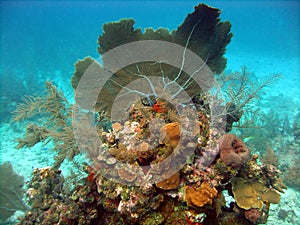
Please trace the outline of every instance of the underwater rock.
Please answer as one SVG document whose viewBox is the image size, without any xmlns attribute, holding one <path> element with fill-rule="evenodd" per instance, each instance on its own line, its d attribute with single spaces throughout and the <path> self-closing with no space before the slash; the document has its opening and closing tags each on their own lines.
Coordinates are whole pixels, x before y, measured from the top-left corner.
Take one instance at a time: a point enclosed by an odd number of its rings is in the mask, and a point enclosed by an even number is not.
<svg viewBox="0 0 300 225">
<path fill-rule="evenodd" d="M 226 134 L 219 140 L 220 156 L 221 160 L 228 166 L 230 166 L 234 168 L 238 168 L 242 166 L 243 164 L 247 162 L 250 156 L 250 151 L 244 143 L 234 135 L 232 134 Z"/>
<path fill-rule="evenodd" d="M 201 207 L 207 204 L 212 204 L 213 200 L 217 195 L 217 190 L 208 183 L 206 182 L 202 182 L 201 186 L 198 188 L 193 185 L 194 186 L 186 186 L 185 191 L 185 196 L 184 198 L 188 205 L 191 206 L 197 207 Z"/>
</svg>

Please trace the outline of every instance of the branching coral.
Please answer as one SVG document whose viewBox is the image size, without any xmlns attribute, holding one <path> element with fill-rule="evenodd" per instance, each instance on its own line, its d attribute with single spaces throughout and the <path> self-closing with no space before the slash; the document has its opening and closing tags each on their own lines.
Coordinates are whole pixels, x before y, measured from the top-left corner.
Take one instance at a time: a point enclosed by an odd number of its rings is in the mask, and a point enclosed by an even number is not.
<svg viewBox="0 0 300 225">
<path fill-rule="evenodd" d="M 58 152 L 56 158 L 56 162 L 54 166 L 58 168 L 65 158 L 71 159 L 80 152 L 76 144 L 71 123 L 71 116 L 72 110 L 71 105 L 67 100 L 62 92 L 57 89 L 51 82 L 46 82 L 46 91 L 43 97 L 27 97 L 24 103 L 19 104 L 14 112 L 14 117 L 13 118 L 15 122 L 31 118 L 37 115 L 41 117 L 40 123 L 30 123 L 27 127 L 25 136 L 17 140 L 19 143 L 17 148 L 30 147 L 40 142 L 46 143 L 52 140 L 54 143 L 54 150 Z"/>
<path fill-rule="evenodd" d="M 261 160 L 264 164 L 268 164 L 276 166 L 278 166 L 279 159 L 278 158 L 276 154 L 272 148 L 268 147 L 266 152 L 263 155 L 261 159 Z"/>
<path fill-rule="evenodd" d="M 228 102 L 226 106 L 224 111 L 228 124 L 227 132 L 231 130 L 233 122 L 240 122 L 234 126 L 239 127 L 257 127 L 254 122 L 255 117 L 257 117 L 258 105 L 260 98 L 267 88 L 283 76 L 279 74 L 274 74 L 264 79 L 258 80 L 253 73 L 249 72 L 247 68 L 243 66 L 240 72 L 236 72 L 224 73 L 221 75 L 217 75 L 216 79 L 222 90 L 222 94 L 225 99 L 225 102 Z M 240 119 L 243 114 L 243 118 L 241 121 Z"/>
</svg>

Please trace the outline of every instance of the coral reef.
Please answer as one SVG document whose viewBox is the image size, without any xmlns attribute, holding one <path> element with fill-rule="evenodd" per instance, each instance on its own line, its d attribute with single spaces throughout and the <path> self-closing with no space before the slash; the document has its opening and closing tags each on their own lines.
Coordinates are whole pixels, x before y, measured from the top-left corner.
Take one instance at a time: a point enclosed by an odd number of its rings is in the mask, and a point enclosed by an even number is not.
<svg viewBox="0 0 300 225">
<path fill-rule="evenodd" d="M 249 224 L 266 223 L 270 203 L 278 203 L 280 199 L 278 184 L 280 180 L 276 169 L 258 165 L 255 161 L 251 160 L 237 173 L 228 175 L 232 181 L 224 183 L 229 177 L 222 177 L 224 172 L 220 173 L 221 168 L 213 164 L 204 171 L 190 168 L 183 168 L 181 173 L 186 181 L 178 186 L 179 173 L 173 176 L 162 185 L 154 186 L 150 184 L 138 187 L 119 184 L 107 179 L 96 173 L 95 169 L 90 166 L 85 167 L 86 177 L 81 185 L 77 185 L 72 192 L 67 192 L 64 188 L 64 180 L 60 171 L 50 168 L 34 169 L 33 177 L 28 186 L 27 195 L 31 209 L 18 224 L 52 224 L 56 223 L 71 224 L 211 224 L 211 220 L 216 224 L 225 224 L 230 221 L 236 224 Z M 231 208 L 226 208 L 222 190 L 229 190 L 236 201 L 235 206 Z M 246 167 L 255 167 L 258 175 L 253 179 L 253 170 Z M 197 182 L 190 182 L 192 175 Z M 231 169 L 224 164 L 225 168 Z"/>
<path fill-rule="evenodd" d="M 270 81 L 264 82 L 249 93 L 244 82 L 239 87 L 235 96 L 226 103 L 217 101 L 215 96 L 203 92 L 195 80 L 179 69 L 162 62 L 142 62 L 132 64 L 113 73 L 100 92 L 92 102 L 96 113 L 86 110 L 89 102 L 81 101 L 87 93 L 97 93 L 97 82 L 102 81 L 102 77 L 97 77 L 98 72 L 105 72 L 104 68 L 91 58 L 87 57 L 75 64 L 76 70 L 71 82 L 75 92 L 76 103 L 72 106 L 52 83 L 46 82 L 47 94 L 43 97 L 27 98 L 26 102 L 17 108 L 14 119 L 18 121 L 40 114 L 45 122 L 30 125 L 24 138 L 18 140 L 20 147 L 31 146 L 39 142 L 53 140 L 57 154 L 57 161 L 53 167 L 34 170 L 33 177 L 28 186 L 27 196 L 31 209 L 18 224 L 122 224 L 141 225 L 154 224 L 188 224 L 192 225 L 219 224 L 237 224 L 235 225 L 265 223 L 268 216 L 270 204 L 277 204 L 280 199 L 280 193 L 286 188 L 279 177 L 280 172 L 275 166 L 257 163 L 258 155 L 251 155 L 248 146 L 234 134 L 223 134 L 231 130 L 234 122 L 238 122 L 244 114 L 243 110 Z M 134 20 L 128 19 L 103 25 L 103 34 L 98 37 L 100 55 L 108 51 L 123 44 L 140 40 L 163 40 L 181 44 L 185 50 L 190 49 L 205 60 L 214 73 L 221 73 L 226 66 L 225 49 L 231 38 L 230 23 L 219 21 L 220 10 L 200 4 L 195 9 L 174 32 L 161 28 L 157 30 L 147 29 L 143 34 L 141 29 L 133 29 Z M 85 151 L 90 164 L 83 166 L 87 177 L 74 185 L 73 190 L 65 188 L 63 176 L 58 168 L 65 158 L 72 159 L 81 149 Z M 142 79 L 150 84 L 151 94 L 132 89 L 126 86 L 138 79 Z M 165 99 L 157 95 L 150 77 L 161 77 L 163 92 L 169 95 Z M 138 92 L 140 98 L 125 107 L 117 98 Z M 113 103 L 116 99 L 116 110 L 126 110 L 127 116 L 114 121 L 111 117 Z M 172 102 L 183 90 L 189 95 L 190 101 L 180 102 Z M 217 110 L 217 116 L 209 103 L 214 100 L 221 104 Z M 226 205 L 224 190 L 235 200 L 230 205 Z M 82 76 L 88 71 L 94 79 L 87 81 L 81 81 Z M 103 63 L 108 63 L 104 56 Z M 183 54 L 183 68 L 185 56 Z M 247 74 L 244 70 L 243 77 Z M 73 120 L 71 125 L 71 113 Z"/>
<path fill-rule="evenodd" d="M 101 136 L 104 147 L 101 152 L 94 156 L 94 165 L 85 167 L 87 175 L 82 184 L 78 184 L 72 192 L 65 192 L 63 185 L 64 181 L 59 171 L 51 168 L 36 169 L 32 180 L 29 184 L 27 193 L 31 210 L 19 224 L 25 224 L 37 218 L 43 222 L 37 224 L 55 223 L 76 224 L 99 224 L 101 220 L 100 224 L 176 224 L 177 220 L 184 224 L 212 224 L 225 224 L 230 221 L 235 224 L 250 224 L 265 223 L 267 217 L 270 204 L 277 204 L 280 199 L 280 193 L 284 187 L 279 177 L 279 171 L 273 165 L 259 165 L 256 161 L 258 157 L 254 155 L 250 158 L 250 152 L 244 143 L 232 134 L 226 134 L 220 137 L 218 131 L 211 128 L 206 134 L 214 137 L 208 141 L 194 145 L 195 151 L 192 159 L 187 159 L 187 164 L 178 172 L 174 172 L 170 160 L 164 169 L 152 167 L 155 163 L 167 158 L 171 153 L 187 149 L 188 145 L 181 146 L 182 140 L 178 141 L 178 124 L 167 119 L 168 123 L 164 126 L 152 127 L 155 131 L 156 136 L 151 136 L 152 140 L 157 140 L 157 145 L 144 138 L 149 134 L 149 127 L 140 125 L 150 123 L 147 119 L 139 116 L 140 104 L 131 107 L 132 113 L 129 121 L 113 123 L 111 132 L 102 132 Z M 222 193 L 226 189 L 235 200 L 234 206 L 227 208 Z M 152 170 L 162 174 L 162 180 L 153 184 L 152 177 L 148 175 Z M 214 159 L 204 167 L 201 161 L 204 157 L 209 157 L 213 151 L 218 151 Z M 228 151 L 228 149 L 235 154 L 246 154 L 241 157 L 224 158 L 222 151 Z M 153 118 L 159 119 L 166 118 L 165 114 L 154 110 L 150 112 Z M 123 162 L 125 167 L 113 167 L 119 160 Z M 174 136 L 174 144 L 169 145 L 169 141 L 159 141 L 163 140 L 172 140 Z M 108 173 L 113 179 L 108 179 L 103 176 Z M 145 170 L 141 170 L 138 165 L 146 166 Z M 126 184 L 119 184 L 120 179 Z M 199 134 L 196 131 L 196 142 Z M 139 182 L 137 186 L 132 182 Z"/>
<path fill-rule="evenodd" d="M 64 180 L 60 170 L 56 170 L 49 167 L 48 168 L 34 169 L 32 179 L 28 184 L 28 189 L 26 193 L 28 197 L 28 201 L 31 208 L 29 212 L 27 212 L 24 218 L 20 219 L 19 225 L 26 224 L 92 224 L 93 219 L 97 217 L 98 213 L 96 201 L 94 191 L 95 193 L 95 185 L 92 186 L 87 183 L 85 186 L 77 186 L 72 195 L 66 193 L 63 187 L 64 183 Z"/>
</svg>

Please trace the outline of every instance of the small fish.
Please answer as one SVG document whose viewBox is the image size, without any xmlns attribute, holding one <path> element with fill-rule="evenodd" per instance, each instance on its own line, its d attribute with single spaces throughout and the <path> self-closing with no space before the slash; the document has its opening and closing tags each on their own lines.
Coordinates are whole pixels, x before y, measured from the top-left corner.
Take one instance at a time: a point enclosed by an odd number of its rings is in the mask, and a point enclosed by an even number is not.
<svg viewBox="0 0 300 225">
<path fill-rule="evenodd" d="M 249 141 L 254 139 L 254 136 L 250 136 L 245 138 L 244 137 L 243 142 L 247 143 L 248 141 L 249 143 Z"/>
</svg>

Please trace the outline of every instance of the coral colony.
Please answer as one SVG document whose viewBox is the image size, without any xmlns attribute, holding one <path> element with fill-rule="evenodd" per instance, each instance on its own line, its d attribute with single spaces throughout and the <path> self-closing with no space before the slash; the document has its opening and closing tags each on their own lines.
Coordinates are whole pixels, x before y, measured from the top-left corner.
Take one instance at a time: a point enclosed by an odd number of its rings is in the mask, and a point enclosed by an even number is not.
<svg viewBox="0 0 300 225">
<path fill-rule="evenodd" d="M 226 67 L 225 50 L 232 37 L 230 22 L 219 21 L 220 10 L 200 3 L 175 31 L 170 32 L 166 29 L 147 29 L 143 32 L 133 27 L 134 22 L 131 18 L 103 25 L 103 32 L 98 39 L 98 52 L 103 55 L 117 47 L 128 43 L 149 40 L 164 41 L 180 45 L 184 50 L 178 68 L 162 61 L 135 62 L 113 72 L 93 101 L 94 113 L 87 106 L 86 96 L 93 91 L 95 79 L 86 86 L 81 83 L 85 73 L 96 74 L 106 70 L 95 60 L 87 56 L 75 64 L 76 70 L 71 80 L 75 92 L 76 104 L 70 104 L 61 92 L 50 82 L 46 83 L 45 96 L 28 98 L 20 105 L 14 115 L 17 121 L 40 115 L 39 123 L 32 123 L 28 126 L 25 136 L 18 140 L 18 147 L 32 146 L 39 142 L 53 142 L 56 153 L 55 166 L 33 170 L 33 178 L 27 185 L 27 197 L 30 208 L 18 224 L 22 225 L 39 224 L 66 224 L 71 225 L 82 224 L 130 224 L 153 225 L 158 224 L 175 225 L 236 224 L 240 225 L 263 224 L 267 221 L 270 205 L 279 203 L 280 195 L 285 187 L 279 176 L 280 172 L 275 166 L 258 163 L 258 155 L 253 154 L 243 141 L 230 133 L 233 123 L 239 121 L 249 100 L 255 97 L 256 92 L 239 105 L 234 102 L 222 102 L 217 97 L 201 88 L 196 81 L 198 74 L 188 75 L 185 69 L 189 50 L 201 58 L 203 62 L 197 70 L 201 73 L 209 67 L 213 74 L 221 74 Z M 63 178 L 59 169 L 65 159 L 71 160 L 83 150 L 89 159 L 84 165 L 84 178 L 69 185 L 72 178 Z M 140 97 L 126 106 L 127 115 L 114 120 L 113 115 L 131 95 L 136 95 Z M 150 87 L 145 91 L 130 85 L 138 80 Z M 178 100 L 183 92 L 189 97 L 183 102 Z M 155 84 L 155 78 L 160 80 L 161 86 Z M 104 66 L 110 63 L 103 57 Z M 161 97 L 159 93 L 166 93 L 166 98 Z"/>
</svg>

